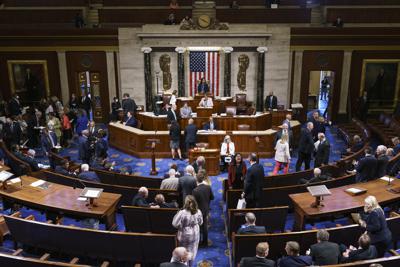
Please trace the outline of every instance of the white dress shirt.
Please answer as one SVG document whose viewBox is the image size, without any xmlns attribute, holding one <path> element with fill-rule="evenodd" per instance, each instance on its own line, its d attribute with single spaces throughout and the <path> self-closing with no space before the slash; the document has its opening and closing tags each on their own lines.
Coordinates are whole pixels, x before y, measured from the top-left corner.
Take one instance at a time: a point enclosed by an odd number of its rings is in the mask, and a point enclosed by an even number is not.
<svg viewBox="0 0 400 267">
<path fill-rule="evenodd" d="M 234 155 L 235 153 L 235 146 L 233 142 L 230 142 L 229 145 L 229 151 L 228 148 L 228 143 L 223 142 L 221 146 L 221 148 L 220 155 L 223 156 L 230 154 L 228 155 Z"/>
<path fill-rule="evenodd" d="M 211 98 L 208 98 L 206 102 L 205 98 L 202 98 L 199 104 L 200 107 L 213 107 L 213 102 Z"/>
</svg>

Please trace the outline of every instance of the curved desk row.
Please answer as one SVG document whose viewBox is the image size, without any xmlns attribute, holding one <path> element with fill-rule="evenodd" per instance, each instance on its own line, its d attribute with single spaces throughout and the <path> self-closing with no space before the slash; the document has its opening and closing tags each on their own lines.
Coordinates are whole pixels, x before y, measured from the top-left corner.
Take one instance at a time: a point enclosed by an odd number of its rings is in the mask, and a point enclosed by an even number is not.
<svg viewBox="0 0 400 267">
<path fill-rule="evenodd" d="M 170 150 L 169 143 L 170 139 L 168 131 L 146 131 L 139 129 L 125 126 L 120 123 L 109 123 L 109 129 L 110 145 L 126 153 L 142 158 L 151 157 L 151 152 L 146 141 L 149 139 L 156 139 L 160 140 L 155 149 L 156 157 L 170 157 Z M 235 144 L 235 150 L 245 155 L 255 152 L 259 153 L 260 157 L 271 157 L 274 153 L 274 147 L 273 145 L 276 132 L 277 131 L 270 129 L 262 131 L 198 131 L 197 142 L 204 142 L 209 143 L 209 148 L 219 150 L 225 135 L 229 134 L 232 140 Z M 295 136 L 299 133 L 300 127 L 300 123 L 297 121 L 292 121 L 291 125 Z M 184 147 L 184 133 L 182 130 L 181 135 L 181 146 Z M 259 143 L 256 142 L 256 137 L 259 137 Z"/>
</svg>

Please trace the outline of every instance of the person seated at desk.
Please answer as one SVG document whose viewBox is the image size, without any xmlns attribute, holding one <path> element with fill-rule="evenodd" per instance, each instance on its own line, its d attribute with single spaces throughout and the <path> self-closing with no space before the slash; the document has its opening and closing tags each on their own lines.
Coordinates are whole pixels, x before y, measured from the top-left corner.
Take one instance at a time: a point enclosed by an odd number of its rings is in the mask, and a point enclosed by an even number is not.
<svg viewBox="0 0 400 267">
<path fill-rule="evenodd" d="M 57 173 L 67 176 L 69 176 L 76 177 L 76 173 L 72 172 L 69 170 L 70 164 L 68 160 L 62 160 L 59 165 L 56 166 L 54 171 Z"/>
<path fill-rule="evenodd" d="M 298 242 L 292 241 L 290 241 L 286 243 L 285 250 L 287 254 L 287 256 L 285 256 L 279 259 L 277 265 L 279 267 L 296 267 L 311 266 L 312 264 L 312 258 L 309 256 L 304 256 L 300 255 L 300 246 Z"/>
<path fill-rule="evenodd" d="M 310 246 L 310 256 L 312 257 L 314 265 L 331 265 L 339 263 L 341 257 L 341 253 L 338 244 L 329 241 L 329 232 L 324 229 L 319 229 L 316 236 L 317 238 L 317 243 Z"/>
<path fill-rule="evenodd" d="M 96 157 L 93 161 L 90 166 L 91 168 L 99 170 L 114 171 L 114 170 L 116 163 L 115 161 L 111 162 L 109 162 L 108 163 L 107 158 L 103 157 Z"/>
<path fill-rule="evenodd" d="M 199 107 L 205 107 L 212 108 L 213 106 L 213 102 L 212 98 L 211 98 L 206 95 L 201 99 L 201 101 L 199 103 Z"/>
<path fill-rule="evenodd" d="M 191 118 L 192 116 L 192 110 L 190 106 L 189 107 L 187 102 L 185 102 L 183 106 L 180 110 L 180 114 L 181 118 Z"/>
<path fill-rule="evenodd" d="M 364 144 L 364 143 L 359 135 L 354 135 L 353 138 L 352 146 L 346 149 L 345 153 L 342 154 L 345 155 L 349 155 L 353 153 L 355 153 L 359 151 L 363 148 Z"/>
<path fill-rule="evenodd" d="M 231 139 L 229 135 L 226 135 L 222 144 L 221 145 L 220 153 L 221 161 L 221 165 L 222 165 L 224 170 L 226 169 L 226 165 L 230 163 L 232 161 L 232 157 L 235 153 L 235 146 Z"/>
<path fill-rule="evenodd" d="M 210 131 L 217 130 L 217 125 L 214 121 L 212 115 L 210 118 L 209 116 L 209 120 L 208 122 L 204 124 L 203 129 L 204 130 Z"/>
<path fill-rule="evenodd" d="M 126 126 L 135 127 L 133 128 L 137 127 L 137 121 L 130 110 L 129 112 L 128 110 L 127 114 L 127 118 L 125 122 L 124 123 L 125 127 Z"/>
<path fill-rule="evenodd" d="M 180 118 L 179 119 L 179 114 L 176 112 L 177 108 L 177 106 L 176 105 L 172 105 L 169 109 L 167 113 L 167 116 L 168 124 L 170 124 L 174 121 L 178 121 Z"/>
<path fill-rule="evenodd" d="M 357 248 L 351 246 L 341 255 L 343 256 L 341 262 L 345 263 L 363 260 L 367 260 L 374 259 L 378 257 L 376 248 L 371 243 L 370 236 L 369 238 L 368 234 L 365 233 L 360 236 L 358 243 L 359 247 Z"/>
<path fill-rule="evenodd" d="M 132 206 L 141 207 L 159 208 L 159 206 L 157 205 L 152 205 L 147 201 L 148 195 L 149 193 L 147 188 L 145 187 L 140 187 L 137 194 L 136 194 L 132 200 Z"/>
<path fill-rule="evenodd" d="M 306 184 L 317 183 L 333 179 L 326 175 L 322 175 L 322 172 L 320 168 L 314 168 L 314 172 L 313 170 L 314 175 L 312 178 L 308 179 L 304 178 L 300 179 L 300 184 Z"/>
<path fill-rule="evenodd" d="M 194 147 L 195 147 L 197 138 L 197 128 L 195 124 L 194 125 L 194 121 L 191 117 L 188 121 L 188 125 L 186 127 L 184 131 L 185 141 L 185 148 L 187 156 L 189 156 L 189 150 Z"/>
<path fill-rule="evenodd" d="M 364 151 L 365 155 L 365 157 L 361 159 L 360 160 L 360 161 L 355 163 L 356 179 L 356 183 L 370 181 L 376 179 L 376 171 L 378 163 L 377 159 L 372 154 L 372 149 L 371 147 L 367 147 Z"/>
<path fill-rule="evenodd" d="M 169 203 L 165 201 L 165 198 L 163 194 L 157 194 L 155 197 L 154 202 L 155 200 L 155 205 L 160 207 L 161 208 L 177 208 L 178 206 L 179 205 L 175 202 L 171 202 Z"/>
<path fill-rule="evenodd" d="M 89 165 L 87 164 L 82 164 L 81 167 L 81 172 L 78 176 L 78 178 L 84 180 L 92 182 L 100 182 L 100 180 L 96 173 L 94 171 L 90 171 L 89 169 Z"/>
<path fill-rule="evenodd" d="M 45 127 L 42 131 L 41 138 L 40 137 L 41 141 L 42 151 L 45 152 L 46 155 L 48 155 L 48 152 L 52 151 L 57 145 L 57 138 L 54 132 L 49 130 L 46 128 Z"/>
<path fill-rule="evenodd" d="M 246 224 L 243 225 L 238 229 L 237 234 L 261 234 L 266 233 L 266 231 L 265 226 L 256 226 L 256 217 L 254 213 L 248 212 L 247 214 L 246 212 L 245 218 Z"/>
<path fill-rule="evenodd" d="M 240 267 L 255 267 L 253 266 L 262 267 L 275 267 L 275 262 L 272 260 L 265 258 L 268 256 L 269 248 L 269 244 L 266 242 L 261 242 L 257 244 L 256 249 L 256 256 L 254 257 L 243 257 L 240 262 Z"/>
<path fill-rule="evenodd" d="M 27 163 L 28 163 L 32 170 L 33 171 L 39 171 L 40 169 L 38 161 L 35 158 L 36 153 L 35 150 L 31 149 L 30 148 L 27 152 L 26 157 L 25 155 L 23 161 Z"/>
<path fill-rule="evenodd" d="M 201 78 L 201 79 L 198 85 L 197 90 L 198 94 L 205 94 L 209 93 L 209 87 L 205 80 L 205 78 Z"/>
</svg>

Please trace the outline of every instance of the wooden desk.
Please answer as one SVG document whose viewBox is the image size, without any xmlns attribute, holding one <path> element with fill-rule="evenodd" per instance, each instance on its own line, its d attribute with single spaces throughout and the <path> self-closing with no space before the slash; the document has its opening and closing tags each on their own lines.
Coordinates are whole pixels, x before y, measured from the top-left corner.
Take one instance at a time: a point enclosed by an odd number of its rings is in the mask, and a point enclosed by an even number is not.
<svg viewBox="0 0 400 267">
<path fill-rule="evenodd" d="M 191 163 L 195 161 L 199 156 L 204 156 L 206 163 L 206 169 L 208 174 L 214 176 L 219 174 L 219 170 L 220 154 L 219 149 L 210 149 L 200 150 L 202 149 L 197 150 L 191 149 L 189 155 L 189 162 Z"/>
<path fill-rule="evenodd" d="M 51 185 L 46 189 L 31 186 L 29 185 L 39 179 L 29 176 L 21 176 L 22 182 L 22 188 L 20 183 L 11 185 L 8 185 L 7 190 L 0 190 L 0 196 L 4 199 L 9 201 L 12 203 L 17 203 L 32 208 L 58 214 L 63 214 L 80 219 L 89 218 L 93 218 L 98 219 L 106 224 L 106 229 L 112 229 L 116 228 L 116 207 L 121 195 L 103 192 L 98 200 L 96 200 L 97 207 L 90 208 L 86 206 L 86 201 L 78 201 L 77 199 L 80 195 L 83 189 L 74 189 L 68 186 L 46 182 Z"/>
<path fill-rule="evenodd" d="M 386 182 L 379 179 L 365 183 L 359 183 L 330 189 L 332 195 L 324 197 L 323 201 L 324 205 L 323 207 L 313 208 L 309 205 L 316 200 L 308 192 L 304 193 L 294 194 L 289 195 L 294 205 L 295 215 L 294 230 L 303 230 L 307 219 L 316 219 L 338 214 L 347 214 L 361 210 L 364 206 L 364 200 L 367 196 L 371 195 L 375 196 L 381 205 L 385 205 L 400 200 L 400 194 L 395 194 L 387 191 L 387 182 Z M 368 189 L 367 193 L 356 196 L 351 196 L 343 190 L 353 187 Z M 395 186 L 400 186 L 400 181 L 397 179 L 391 183 Z"/>
<path fill-rule="evenodd" d="M 3 171 L 10 171 L 11 170 L 10 167 L 9 167 L 5 165 L 1 165 L 0 163 L 0 172 Z"/>
</svg>

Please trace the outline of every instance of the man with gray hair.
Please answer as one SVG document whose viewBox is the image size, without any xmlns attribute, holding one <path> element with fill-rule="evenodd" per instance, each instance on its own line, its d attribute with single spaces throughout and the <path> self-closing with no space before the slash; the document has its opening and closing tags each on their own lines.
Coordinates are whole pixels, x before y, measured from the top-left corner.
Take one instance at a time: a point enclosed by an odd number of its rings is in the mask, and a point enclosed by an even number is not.
<svg viewBox="0 0 400 267">
<path fill-rule="evenodd" d="M 325 181 L 330 179 L 332 178 L 326 175 L 323 175 L 321 169 L 319 168 L 314 168 L 313 174 L 314 172 L 314 177 L 313 177 L 309 179 L 303 178 L 299 180 L 300 184 L 306 184 L 317 183 Z"/>
<path fill-rule="evenodd" d="M 168 173 L 169 174 L 169 178 L 164 179 L 161 184 L 160 189 L 167 189 L 174 190 L 178 190 L 179 179 L 176 176 L 176 170 L 171 168 Z"/>
<path fill-rule="evenodd" d="M 81 171 L 79 175 L 78 174 L 78 178 L 83 180 L 95 182 L 100 182 L 100 180 L 96 173 L 97 172 L 91 171 L 89 169 L 89 165 L 87 164 L 82 164 L 81 167 Z"/>
<path fill-rule="evenodd" d="M 21 159 L 25 162 L 28 163 L 32 170 L 33 171 L 39 171 L 40 169 L 38 161 L 35 158 L 36 153 L 35 150 L 31 149 L 30 148 L 27 152 L 27 156 L 25 156 Z"/>
<path fill-rule="evenodd" d="M 240 234 L 259 234 L 266 233 L 266 231 L 265 226 L 256 226 L 256 217 L 254 213 L 250 212 L 248 212 L 247 214 L 246 212 L 245 218 L 246 224 L 242 225 L 238 230 L 237 233 Z"/>
<path fill-rule="evenodd" d="M 312 122 L 308 122 L 306 128 L 302 128 L 301 131 L 300 138 L 298 144 L 298 158 L 296 164 L 296 172 L 300 171 L 301 167 L 304 161 L 305 169 L 305 170 L 310 169 L 310 166 L 311 156 L 314 151 L 314 143 L 312 135 L 312 131 L 314 127 L 313 123 Z"/>
<path fill-rule="evenodd" d="M 195 176 L 195 174 L 193 166 L 189 165 L 185 167 L 185 175 L 179 178 L 178 189 L 179 194 L 182 198 L 182 205 L 187 195 L 192 195 L 192 192 L 195 187 L 196 189 L 197 184 Z"/>
<path fill-rule="evenodd" d="M 376 178 L 380 178 L 386 175 L 389 162 L 389 159 L 387 155 L 386 156 L 387 147 L 383 145 L 379 145 L 376 150 L 377 165 L 376 172 Z"/>
<path fill-rule="evenodd" d="M 192 165 L 194 169 L 195 173 L 198 173 L 200 169 L 205 169 L 205 157 L 203 156 L 199 156 L 196 160 Z"/>
<path fill-rule="evenodd" d="M 189 150 L 194 147 L 195 147 L 197 139 L 197 127 L 194 123 L 194 121 L 191 117 L 188 121 L 188 125 L 186 126 L 184 131 L 185 139 L 185 146 L 187 157 L 189 154 Z"/>
<path fill-rule="evenodd" d="M 338 264 L 341 256 L 340 251 L 338 244 L 329 241 L 329 232 L 324 229 L 320 229 L 317 233 L 317 243 L 310 246 L 310 255 L 312 258 L 314 265 L 325 265 Z"/>
<path fill-rule="evenodd" d="M 187 267 L 187 263 L 189 258 L 189 252 L 183 247 L 178 247 L 174 249 L 171 260 L 170 262 L 165 262 L 160 264 L 160 267 Z"/>
<path fill-rule="evenodd" d="M 257 244 L 256 249 L 256 256 L 254 257 L 243 257 L 240 262 L 240 267 L 255 267 L 253 266 L 262 267 L 273 267 L 275 266 L 275 262 L 266 258 L 268 256 L 269 250 L 269 244 L 266 242 L 261 242 Z"/>
<path fill-rule="evenodd" d="M 319 134 L 318 132 L 318 141 L 314 143 L 315 147 L 315 156 L 314 167 L 319 167 L 323 165 L 327 165 L 329 163 L 330 149 L 330 144 L 326 138 L 324 133 L 320 132 Z"/>
<path fill-rule="evenodd" d="M 84 163 L 89 163 L 90 159 L 89 147 L 88 143 L 89 131 L 86 129 L 82 131 L 81 136 L 79 136 L 78 141 L 78 145 L 79 159 Z"/>
</svg>

